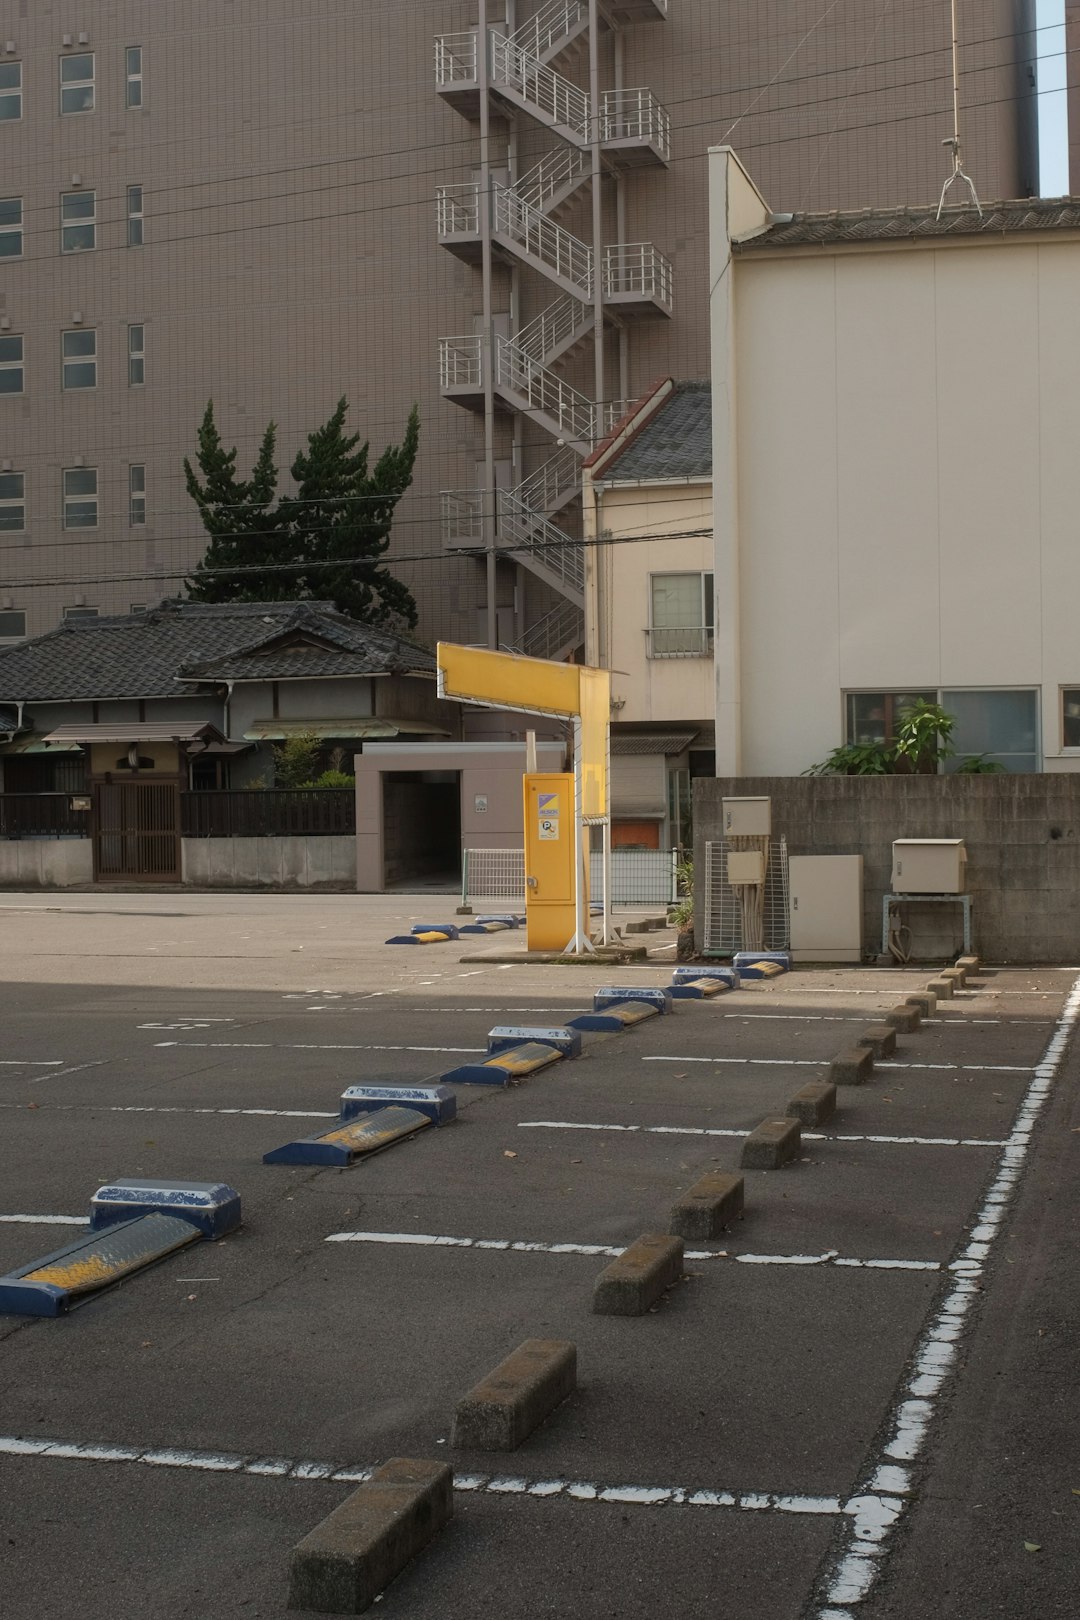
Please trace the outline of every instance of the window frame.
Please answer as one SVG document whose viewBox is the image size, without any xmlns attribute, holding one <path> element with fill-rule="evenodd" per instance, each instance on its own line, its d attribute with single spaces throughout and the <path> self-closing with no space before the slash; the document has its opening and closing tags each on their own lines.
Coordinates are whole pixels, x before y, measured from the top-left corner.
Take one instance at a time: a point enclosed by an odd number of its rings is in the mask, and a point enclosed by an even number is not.
<svg viewBox="0 0 1080 1620">
<path fill-rule="evenodd" d="M 80 326 L 62 330 L 62 367 L 61 386 L 63 392 L 79 392 L 96 390 L 98 386 L 98 334 L 96 328 Z M 69 367 L 85 367 L 92 366 L 93 380 L 88 382 L 68 382 Z M 68 355 L 67 348 L 68 339 L 74 337 L 90 338 L 93 349 Z"/>
<path fill-rule="evenodd" d="M 11 97 L 17 101 L 18 111 L 13 115 L 7 116 L 0 112 L 0 123 L 21 121 L 23 116 L 23 63 L 21 59 L 15 62 L 0 62 L 0 68 L 13 68 L 17 70 L 17 84 L 13 86 L 6 86 L 0 85 L 0 104 Z"/>
<path fill-rule="evenodd" d="M 713 657 L 715 638 L 715 572 L 710 569 L 666 569 L 648 573 L 648 594 L 647 659 L 652 660 L 699 658 Z M 659 626 L 655 624 L 656 584 L 657 580 L 695 578 L 699 581 L 701 613 L 701 624 L 682 626 Z M 684 649 L 659 650 L 657 634 L 665 631 L 690 635 L 700 632 L 701 645 Z"/>
<path fill-rule="evenodd" d="M 0 222 L 0 241 L 9 236 L 16 236 L 18 241 L 17 251 L 10 253 L 0 252 L 0 262 L 22 258 L 24 249 L 24 205 L 22 197 L 6 197 L 0 199 L 0 207 L 6 205 L 15 205 L 18 209 L 18 222 L 13 225 Z"/>
<path fill-rule="evenodd" d="M 141 45 L 125 46 L 125 110 L 141 110 L 144 104 L 144 80 L 143 49 Z M 132 64 L 133 54 L 137 59 L 137 66 L 133 71 Z M 133 86 L 136 92 L 133 99 Z"/>
<path fill-rule="evenodd" d="M 80 116 L 96 112 L 96 68 L 95 51 L 80 51 L 69 54 L 61 55 L 59 59 L 59 112 L 62 117 Z M 64 69 L 68 64 L 87 59 L 90 64 L 89 77 L 74 79 L 65 77 Z M 90 94 L 89 105 L 75 107 L 65 107 L 64 102 L 65 94 L 88 89 Z"/>
<path fill-rule="evenodd" d="M 0 534 L 24 534 L 26 530 L 26 476 L 25 471 L 10 470 L 0 472 Z M 21 479 L 21 491 L 19 495 L 8 496 L 3 493 L 3 482 L 7 479 Z M 21 514 L 21 520 L 15 525 L 5 522 L 5 514 L 10 510 L 18 509 Z"/>
<path fill-rule="evenodd" d="M 81 189 L 61 193 L 61 255 L 68 255 L 84 252 L 95 251 L 97 247 L 97 196 L 96 189 L 88 190 Z M 73 199 L 88 199 L 90 204 L 89 216 L 81 216 L 71 219 L 65 218 L 65 206 Z M 89 230 L 91 237 L 89 244 L 66 246 L 67 232 Z"/>
<path fill-rule="evenodd" d="M 129 527 L 145 527 L 147 519 L 146 482 L 146 464 L 129 464 L 128 473 L 128 515 Z"/>
<path fill-rule="evenodd" d="M 18 371 L 20 386 L 16 389 L 0 389 L 0 399 L 20 397 L 25 394 L 25 379 L 26 361 L 25 334 L 11 332 L 0 332 L 0 375 Z M 17 343 L 19 347 L 19 356 L 17 360 L 7 360 L 2 353 L 5 343 Z"/>
<path fill-rule="evenodd" d="M 14 642 L 26 639 L 26 631 L 27 615 L 26 610 L 10 609 L 1 609 L 0 614 L 0 645 L 7 645 Z M 20 633 L 12 634 L 5 631 L 3 627 L 3 620 L 8 617 L 14 618 L 19 617 L 22 621 L 22 629 Z"/>
<path fill-rule="evenodd" d="M 100 611 L 98 607 L 80 605 L 62 606 L 62 618 L 66 620 L 70 619 L 74 620 L 100 617 Z"/>
<path fill-rule="evenodd" d="M 1063 755 L 1071 757 L 1080 756 L 1080 741 L 1070 744 L 1066 739 L 1066 723 L 1065 705 L 1067 697 L 1071 694 L 1075 695 L 1076 701 L 1080 705 L 1080 682 L 1064 683 L 1058 686 L 1058 726 L 1060 750 Z M 1080 719 L 1080 715 L 1072 718 Z"/>
<path fill-rule="evenodd" d="M 146 380 L 145 322 L 128 323 L 127 332 L 127 387 L 144 387 Z M 135 345 L 134 336 L 135 332 L 140 334 L 139 343 Z M 138 376 L 134 373 L 138 370 Z"/>
<path fill-rule="evenodd" d="M 142 184 L 128 185 L 126 189 L 126 203 L 127 247 L 132 248 L 141 248 L 144 244 L 144 228 L 143 189 Z M 133 195 L 137 195 L 137 207 L 133 207 Z"/>
<path fill-rule="evenodd" d="M 884 692 L 879 688 L 850 688 L 841 690 L 841 727 L 844 746 L 852 746 L 852 733 L 848 726 L 849 698 L 863 696 L 880 697 L 894 702 L 900 698 L 924 698 L 940 705 L 950 712 L 948 698 L 952 696 L 983 693 L 998 694 L 1026 694 L 1033 698 L 1033 711 L 1035 723 L 1034 774 L 1041 774 L 1045 769 L 1045 754 L 1042 719 L 1042 688 L 1037 685 L 1015 684 L 1011 685 L 975 685 L 929 688 L 913 688 L 906 692 Z M 991 759 L 1018 757 L 1018 750 L 985 750 Z M 939 761 L 938 775 L 955 774 L 956 765 L 950 772 L 951 760 Z M 969 750 L 957 749 L 956 759 L 969 758 Z M 884 740 L 887 744 L 894 739 L 895 733 L 887 733 Z"/>
<path fill-rule="evenodd" d="M 64 530 L 78 529 L 95 530 L 99 527 L 100 511 L 100 487 L 97 467 L 64 467 L 62 471 L 62 526 Z M 94 481 L 93 493 L 85 492 L 68 492 L 68 480 L 70 476 L 92 474 Z M 92 522 L 70 521 L 68 508 L 73 505 L 89 504 L 92 500 L 94 509 Z"/>
</svg>

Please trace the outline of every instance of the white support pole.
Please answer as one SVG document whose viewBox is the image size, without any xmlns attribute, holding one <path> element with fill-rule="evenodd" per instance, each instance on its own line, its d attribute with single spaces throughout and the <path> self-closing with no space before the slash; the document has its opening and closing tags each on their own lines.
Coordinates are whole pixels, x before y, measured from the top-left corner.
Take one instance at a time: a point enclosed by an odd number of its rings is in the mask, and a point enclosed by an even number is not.
<svg viewBox="0 0 1080 1620">
<path fill-rule="evenodd" d="M 574 737 L 574 789 L 575 891 L 575 934 L 566 949 L 566 954 L 594 954 L 594 948 L 588 930 L 588 919 L 585 899 L 587 854 L 584 848 L 584 805 L 582 759 L 582 722 L 579 714 L 573 717 Z"/>
<path fill-rule="evenodd" d="M 603 906 L 603 924 L 602 943 L 606 946 L 612 944 L 611 893 L 611 822 L 609 814 L 603 824 L 602 886 Z"/>
</svg>

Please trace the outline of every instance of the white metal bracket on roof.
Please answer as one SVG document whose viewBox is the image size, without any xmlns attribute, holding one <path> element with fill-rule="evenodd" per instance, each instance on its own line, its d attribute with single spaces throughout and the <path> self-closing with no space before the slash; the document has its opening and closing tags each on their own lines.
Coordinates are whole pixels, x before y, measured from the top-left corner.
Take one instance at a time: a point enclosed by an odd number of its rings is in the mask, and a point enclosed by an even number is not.
<svg viewBox="0 0 1080 1620">
<path fill-rule="evenodd" d="M 960 182 L 966 185 L 980 218 L 983 213 L 973 182 L 964 169 L 959 124 L 959 54 L 956 0 L 951 0 L 952 88 L 953 116 L 953 134 L 942 141 L 942 145 L 953 150 L 953 167 L 942 188 L 936 218 L 940 220 L 948 191 L 953 184 Z"/>
</svg>

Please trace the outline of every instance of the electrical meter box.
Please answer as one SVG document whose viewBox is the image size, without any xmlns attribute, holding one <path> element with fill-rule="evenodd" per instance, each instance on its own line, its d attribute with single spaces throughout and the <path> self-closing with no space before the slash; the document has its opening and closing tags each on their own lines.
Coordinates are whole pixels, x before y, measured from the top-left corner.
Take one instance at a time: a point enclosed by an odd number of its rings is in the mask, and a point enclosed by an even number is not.
<svg viewBox="0 0 1080 1620">
<path fill-rule="evenodd" d="M 966 851 L 963 839 L 906 839 L 893 841 L 891 889 L 895 894 L 962 894 L 966 887 Z"/>
<path fill-rule="evenodd" d="M 725 837 L 765 837 L 771 834 L 771 801 L 767 796 L 724 798 L 722 802 L 723 833 Z"/>
<path fill-rule="evenodd" d="M 761 850 L 736 851 L 731 849 L 727 853 L 727 880 L 730 885 L 762 885 L 765 879 L 764 858 Z"/>
</svg>

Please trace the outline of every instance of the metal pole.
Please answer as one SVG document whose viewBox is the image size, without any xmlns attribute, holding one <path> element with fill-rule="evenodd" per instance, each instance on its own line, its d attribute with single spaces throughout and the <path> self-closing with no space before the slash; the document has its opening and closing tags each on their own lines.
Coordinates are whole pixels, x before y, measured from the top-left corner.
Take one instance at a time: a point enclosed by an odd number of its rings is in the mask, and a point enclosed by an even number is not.
<svg viewBox="0 0 1080 1620">
<path fill-rule="evenodd" d="M 591 183 L 593 263 L 592 268 L 592 283 L 594 326 L 594 392 L 596 403 L 596 415 L 594 419 L 594 437 L 597 442 L 603 437 L 605 391 L 603 273 L 604 242 L 603 235 L 599 37 L 599 0 L 589 0 L 589 70 L 591 113 L 591 142 L 592 176 Z"/>
<path fill-rule="evenodd" d="M 482 247 L 482 361 L 484 404 L 484 487 L 481 506 L 482 530 L 486 571 L 486 640 L 490 650 L 498 647 L 497 611 L 496 521 L 494 387 L 493 277 L 490 124 L 490 41 L 486 0 L 478 0 L 477 67 L 480 104 L 480 173 L 479 212 Z"/>
</svg>

